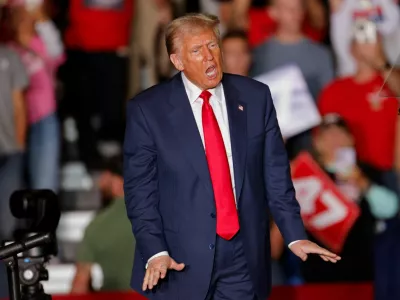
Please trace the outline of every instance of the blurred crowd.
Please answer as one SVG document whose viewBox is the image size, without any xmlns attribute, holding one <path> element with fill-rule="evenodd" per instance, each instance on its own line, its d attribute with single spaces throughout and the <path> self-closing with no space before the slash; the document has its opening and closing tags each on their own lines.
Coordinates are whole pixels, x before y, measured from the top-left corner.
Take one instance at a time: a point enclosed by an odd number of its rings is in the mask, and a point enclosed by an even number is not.
<svg viewBox="0 0 400 300">
<path fill-rule="evenodd" d="M 73 293 L 90 292 L 91 265 L 100 264 L 105 275 L 103 290 L 128 290 L 135 241 L 126 215 L 123 197 L 121 161 L 121 147 L 124 135 L 126 101 L 144 89 L 168 79 L 175 74 L 166 51 L 163 34 L 164 28 L 173 18 L 187 13 L 202 12 L 217 15 L 220 20 L 221 43 L 226 72 L 254 77 L 271 72 L 287 65 L 295 65 L 300 69 L 312 98 L 322 117 L 321 124 L 285 140 L 290 160 L 307 150 L 345 196 L 360 207 L 361 215 L 350 230 L 341 254 L 343 261 L 333 266 L 313 258 L 302 264 L 290 254 L 275 224 L 271 222 L 270 231 L 273 261 L 272 279 L 274 284 L 298 284 L 314 282 L 352 282 L 375 281 L 377 299 L 400 299 L 400 292 L 389 283 L 400 281 L 399 189 L 400 159 L 400 4 L 398 0 L 124 0 L 0 0 L 1 11 L 0 20 L 0 238 L 10 238 L 15 222 L 8 209 L 8 199 L 12 191 L 23 188 L 46 189 L 62 192 L 62 169 L 72 162 L 81 162 L 84 172 L 79 176 L 90 176 L 94 172 L 101 172 L 100 180 L 95 182 L 109 201 L 88 227 L 77 255 L 77 270 L 72 289 Z M 345 168 L 337 163 L 338 153 L 354 158 L 354 162 Z M 310 231 L 310 238 L 322 244 Z"/>
</svg>

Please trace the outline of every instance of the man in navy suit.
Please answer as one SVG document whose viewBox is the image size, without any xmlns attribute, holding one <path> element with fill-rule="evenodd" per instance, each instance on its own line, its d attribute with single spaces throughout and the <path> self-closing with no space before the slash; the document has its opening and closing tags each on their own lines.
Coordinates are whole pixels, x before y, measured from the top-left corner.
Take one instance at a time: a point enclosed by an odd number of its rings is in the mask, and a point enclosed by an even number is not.
<svg viewBox="0 0 400 300">
<path fill-rule="evenodd" d="M 180 72 L 168 82 L 157 85 L 136 96 L 128 105 L 127 125 L 124 149 L 124 178 L 126 207 L 137 242 L 131 285 L 133 289 L 151 299 L 170 300 L 243 300 L 266 299 L 270 291 L 269 209 L 292 252 L 305 261 L 310 253 L 318 254 L 326 261 L 336 262 L 340 257 L 307 240 L 290 175 L 290 169 L 269 89 L 266 85 L 245 77 L 223 73 L 217 18 L 199 14 L 183 16 L 171 22 L 166 31 L 166 44 L 172 63 Z"/>
</svg>

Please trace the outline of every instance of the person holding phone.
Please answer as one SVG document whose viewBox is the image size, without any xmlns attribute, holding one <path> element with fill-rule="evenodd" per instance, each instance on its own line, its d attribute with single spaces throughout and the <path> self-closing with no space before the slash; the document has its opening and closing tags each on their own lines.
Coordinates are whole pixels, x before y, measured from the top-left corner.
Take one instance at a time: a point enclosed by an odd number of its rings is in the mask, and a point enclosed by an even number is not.
<svg viewBox="0 0 400 300">
<path fill-rule="evenodd" d="M 361 212 L 360 216 L 353 226 L 347 238 L 342 251 L 341 256 L 346 258 L 339 264 L 331 265 L 321 264 L 312 258 L 303 265 L 303 275 L 306 282 L 335 282 L 346 281 L 354 282 L 373 281 L 373 247 L 375 234 L 379 221 L 392 218 L 398 213 L 399 208 L 398 199 L 395 193 L 381 185 L 379 181 L 379 172 L 363 166 L 357 163 L 357 154 L 354 148 L 354 140 L 345 121 L 338 114 L 329 114 L 324 117 L 313 138 L 314 149 L 312 154 L 315 159 L 337 185 L 341 192 L 346 195 L 349 201 L 353 201 L 359 205 Z M 310 232 L 310 240 L 315 240 Z"/>
</svg>

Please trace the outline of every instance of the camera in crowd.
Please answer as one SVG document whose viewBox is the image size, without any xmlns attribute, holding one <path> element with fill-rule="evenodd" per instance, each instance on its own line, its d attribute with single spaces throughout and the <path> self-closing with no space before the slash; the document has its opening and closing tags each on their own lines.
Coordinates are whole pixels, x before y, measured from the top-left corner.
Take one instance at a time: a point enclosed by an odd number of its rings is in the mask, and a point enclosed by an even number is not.
<svg viewBox="0 0 400 300">
<path fill-rule="evenodd" d="M 354 36 L 356 41 L 361 44 L 372 43 L 376 43 L 378 38 L 378 30 L 376 24 L 372 21 L 368 19 L 363 18 L 355 19 L 353 31 L 354 29 Z"/>
<path fill-rule="evenodd" d="M 10 208 L 12 213 L 19 221 L 18 227 L 15 232 L 14 237 L 14 241 L 4 241 L 2 249 L 9 248 L 15 245 L 14 249 L 19 246 L 22 251 L 6 259 L 9 284 L 10 299 L 35 300 L 44 300 L 51 299 L 50 295 L 46 295 L 40 282 L 48 280 L 48 272 L 45 266 L 52 256 L 56 256 L 58 251 L 57 243 L 55 237 L 55 233 L 60 217 L 60 210 L 57 196 L 51 190 L 21 190 L 13 193 L 10 199 Z M 35 243 L 40 246 L 32 247 Z"/>
</svg>

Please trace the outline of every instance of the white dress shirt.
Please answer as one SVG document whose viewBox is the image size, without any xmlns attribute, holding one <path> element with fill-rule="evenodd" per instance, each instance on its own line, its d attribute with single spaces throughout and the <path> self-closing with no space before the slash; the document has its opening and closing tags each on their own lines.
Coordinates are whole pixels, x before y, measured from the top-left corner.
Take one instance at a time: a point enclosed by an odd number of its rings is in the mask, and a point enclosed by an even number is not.
<svg viewBox="0 0 400 300">
<path fill-rule="evenodd" d="M 235 189 L 233 162 L 229 125 L 226 102 L 222 82 L 217 87 L 208 90 L 211 94 L 210 100 L 209 100 L 220 129 L 223 138 L 229 165 L 234 196 L 236 204 L 237 204 Z M 199 97 L 202 92 L 202 90 L 195 85 L 181 72 L 184 86 L 190 103 L 197 126 L 204 146 L 204 135 L 202 121 L 202 110 L 203 100 Z M 159 256 L 168 255 L 168 251 L 163 251 L 151 257 L 148 261 Z M 293 242 L 289 244 L 289 247 L 294 243 Z"/>
<path fill-rule="evenodd" d="M 209 101 L 212 108 L 220 129 L 223 139 L 228 160 L 233 190 L 235 197 L 236 202 L 233 160 L 232 155 L 230 134 L 229 125 L 226 102 L 222 82 L 216 88 L 207 90 L 212 94 Z M 202 112 L 203 100 L 199 97 L 202 92 L 198 87 L 188 80 L 186 76 L 182 72 L 182 78 L 183 82 L 194 116 L 204 147 L 205 147 L 204 140 L 204 135 L 202 121 Z"/>
</svg>

